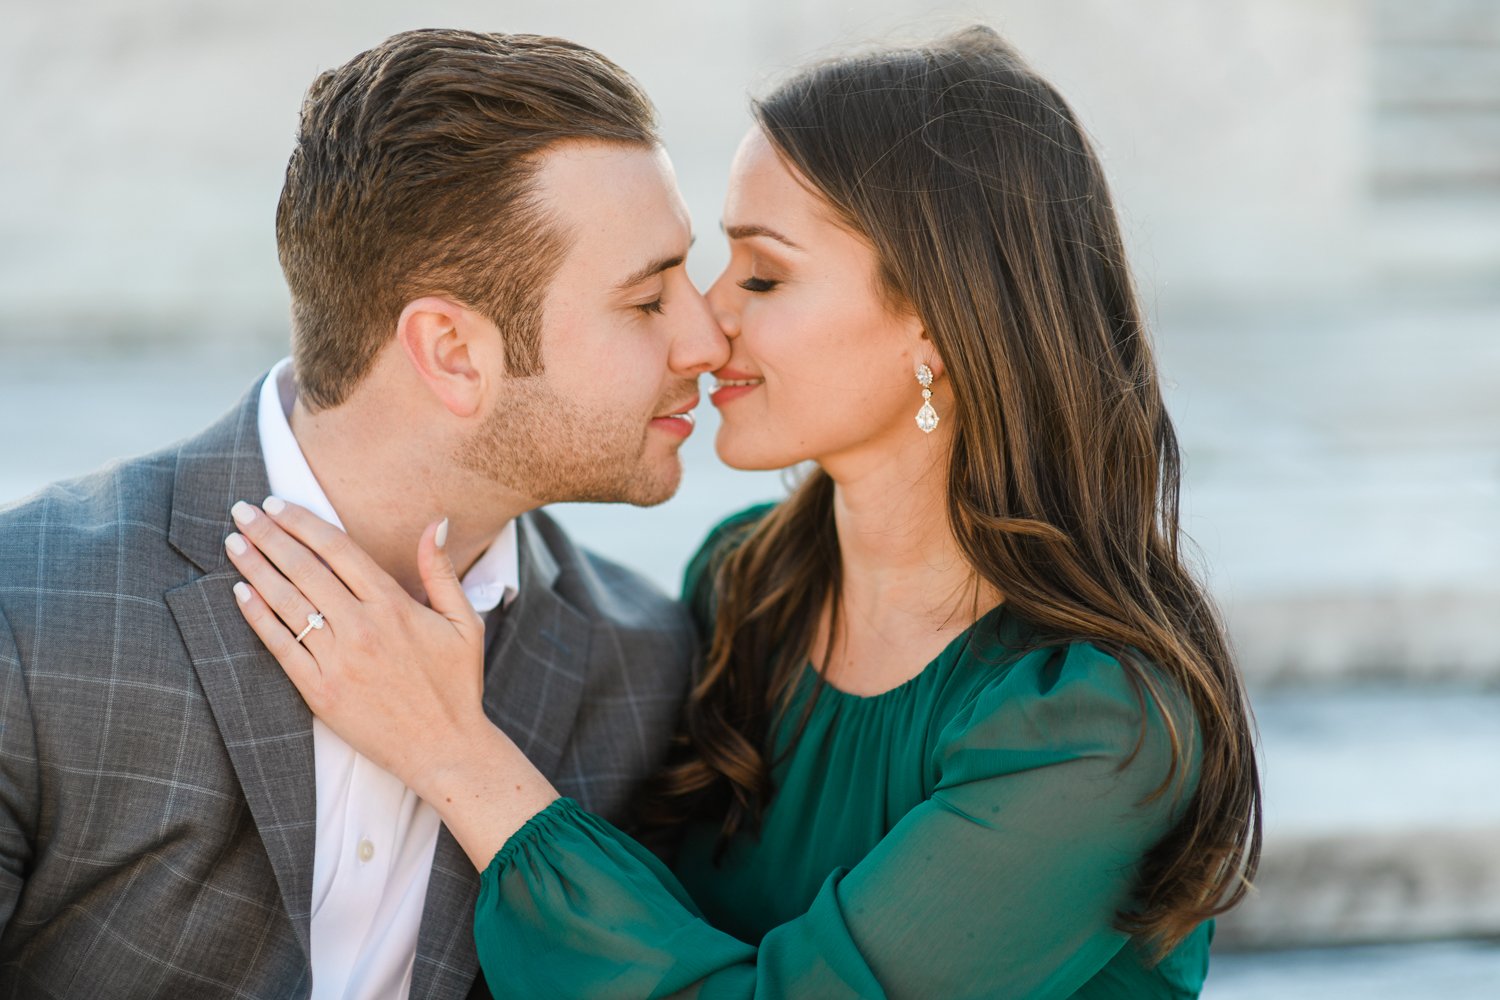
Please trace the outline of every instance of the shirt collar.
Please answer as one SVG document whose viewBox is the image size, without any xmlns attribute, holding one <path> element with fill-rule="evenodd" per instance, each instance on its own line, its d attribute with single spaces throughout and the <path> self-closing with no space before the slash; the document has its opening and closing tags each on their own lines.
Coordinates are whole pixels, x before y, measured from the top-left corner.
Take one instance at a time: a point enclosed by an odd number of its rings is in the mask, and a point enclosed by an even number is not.
<svg viewBox="0 0 1500 1000">
<path fill-rule="evenodd" d="M 258 406 L 258 429 L 271 494 L 304 507 L 323 519 L 343 529 L 343 525 L 313 473 L 290 427 L 289 417 L 296 399 L 296 385 L 291 359 L 286 357 L 274 367 L 263 383 Z M 508 522 L 492 543 L 464 576 L 460 583 L 475 612 L 483 614 L 514 598 L 519 588 L 519 563 L 516 522 Z"/>
</svg>

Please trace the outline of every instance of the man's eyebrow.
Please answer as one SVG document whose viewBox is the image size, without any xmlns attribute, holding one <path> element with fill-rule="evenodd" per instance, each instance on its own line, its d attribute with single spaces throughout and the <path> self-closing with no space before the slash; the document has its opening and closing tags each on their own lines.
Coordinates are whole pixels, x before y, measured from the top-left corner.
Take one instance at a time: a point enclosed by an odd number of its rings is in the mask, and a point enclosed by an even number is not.
<svg viewBox="0 0 1500 1000">
<path fill-rule="evenodd" d="M 754 224 L 737 225 L 725 227 L 721 224 L 721 228 L 730 239 L 744 239 L 757 236 L 763 236 L 779 242 L 790 248 L 801 251 L 803 248 L 779 232 L 764 225 Z"/>
<path fill-rule="evenodd" d="M 681 253 L 655 260 L 634 272 L 617 285 L 617 290 L 623 291 L 643 282 L 656 275 L 681 265 L 685 262 L 685 254 Z M 697 241 L 695 237 L 689 241 L 689 248 Z"/>
</svg>

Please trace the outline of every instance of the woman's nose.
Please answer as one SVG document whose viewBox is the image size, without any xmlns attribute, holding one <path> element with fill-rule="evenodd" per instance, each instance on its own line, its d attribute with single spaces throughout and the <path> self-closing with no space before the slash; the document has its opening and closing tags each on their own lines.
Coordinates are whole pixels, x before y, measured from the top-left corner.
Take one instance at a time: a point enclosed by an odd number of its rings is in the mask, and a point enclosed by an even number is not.
<svg viewBox="0 0 1500 1000">
<path fill-rule="evenodd" d="M 715 321 L 725 337 L 732 338 L 736 337 L 740 331 L 738 304 L 735 293 L 741 291 L 733 285 L 727 274 L 722 274 L 704 295 Z"/>
</svg>

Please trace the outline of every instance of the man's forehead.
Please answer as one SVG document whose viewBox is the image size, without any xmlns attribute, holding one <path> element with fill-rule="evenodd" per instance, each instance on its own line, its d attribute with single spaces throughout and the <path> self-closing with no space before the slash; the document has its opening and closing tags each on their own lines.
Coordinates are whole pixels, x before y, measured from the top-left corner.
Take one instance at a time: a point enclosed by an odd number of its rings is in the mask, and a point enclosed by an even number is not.
<svg viewBox="0 0 1500 1000">
<path fill-rule="evenodd" d="M 554 209 L 623 201 L 629 196 L 674 199 L 679 197 L 670 161 L 661 147 L 613 142 L 571 140 L 554 144 L 541 154 L 533 183 L 534 195 Z"/>
<path fill-rule="evenodd" d="M 607 284 L 609 290 L 663 261 L 685 256 L 691 239 L 690 218 L 665 155 L 659 148 L 590 142 L 568 144 L 548 154 L 537 174 L 536 195 L 554 222 L 568 231 L 570 248 L 562 268 L 583 279 L 585 271 Z"/>
</svg>

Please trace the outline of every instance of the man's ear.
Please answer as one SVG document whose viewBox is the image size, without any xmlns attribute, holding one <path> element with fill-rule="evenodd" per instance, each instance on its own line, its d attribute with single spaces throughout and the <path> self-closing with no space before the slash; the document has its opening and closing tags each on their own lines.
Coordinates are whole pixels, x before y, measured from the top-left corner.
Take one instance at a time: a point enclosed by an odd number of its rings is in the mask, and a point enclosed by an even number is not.
<svg viewBox="0 0 1500 1000">
<path fill-rule="evenodd" d="M 415 374 L 450 412 L 459 417 L 471 417 L 481 409 L 492 369 L 487 355 L 499 345 L 492 324 L 453 300 L 438 296 L 427 296 L 408 302 L 398 319 L 396 336 Z"/>
</svg>

